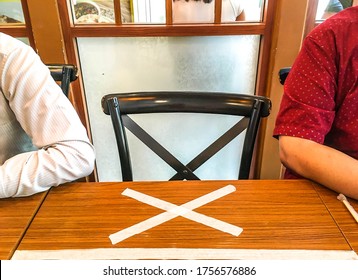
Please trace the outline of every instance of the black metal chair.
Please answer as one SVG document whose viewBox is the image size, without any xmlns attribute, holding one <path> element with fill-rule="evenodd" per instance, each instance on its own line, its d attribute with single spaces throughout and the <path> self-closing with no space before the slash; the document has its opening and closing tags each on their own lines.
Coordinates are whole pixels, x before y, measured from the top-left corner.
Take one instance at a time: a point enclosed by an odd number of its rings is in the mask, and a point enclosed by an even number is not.
<svg viewBox="0 0 358 280">
<path fill-rule="evenodd" d="M 283 85 L 284 85 L 286 79 L 291 69 L 291 67 L 283 67 L 285 68 L 281 68 L 279 71 L 279 80 L 282 86 Z"/>
<path fill-rule="evenodd" d="M 243 131 L 246 130 L 244 141 L 238 178 L 243 179 L 249 178 L 252 157 L 256 138 L 261 118 L 269 116 L 271 107 L 271 102 L 269 98 L 257 96 L 229 93 L 207 92 L 135 92 L 129 93 L 107 94 L 101 100 L 103 112 L 111 117 L 119 153 L 123 181 L 133 181 L 133 174 L 125 127 L 158 155 L 177 172 L 170 180 L 200 180 L 194 173 L 195 170 L 230 142 Z M 238 122 L 186 165 L 182 163 L 176 158 L 142 128 L 127 115 L 131 114 L 154 113 L 201 113 L 243 116 Z"/>
<path fill-rule="evenodd" d="M 77 72 L 77 68 L 75 65 L 69 64 L 47 64 L 48 67 L 50 71 L 51 75 L 56 82 L 59 82 L 61 88 L 65 95 L 68 97 L 70 85 L 71 82 L 75 81 L 78 77 Z"/>
</svg>

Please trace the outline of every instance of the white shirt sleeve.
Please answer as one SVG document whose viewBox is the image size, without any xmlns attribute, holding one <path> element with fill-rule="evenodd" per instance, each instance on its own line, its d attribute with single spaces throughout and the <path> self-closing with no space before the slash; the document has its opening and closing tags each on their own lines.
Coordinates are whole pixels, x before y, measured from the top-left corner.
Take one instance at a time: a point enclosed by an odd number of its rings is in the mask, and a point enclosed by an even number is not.
<svg viewBox="0 0 358 280">
<path fill-rule="evenodd" d="M 49 189 L 51 187 L 89 175 L 94 169 L 94 149 L 87 137 L 87 133 L 70 101 L 65 97 L 60 88 L 53 80 L 47 67 L 30 47 L 19 46 L 4 56 L 0 70 L 0 88 L 8 102 L 8 104 L 21 127 L 32 140 L 33 144 L 38 150 L 21 153 L 7 159 L 0 167 L 0 198 L 26 196 Z M 1 138 L 7 135 L 0 135 Z"/>
<path fill-rule="evenodd" d="M 234 10 L 235 15 L 236 17 L 240 15 L 242 13 L 243 9 L 243 7 L 241 3 L 241 0 L 230 0 L 232 6 Z"/>
<path fill-rule="evenodd" d="M 236 21 L 236 18 L 242 13 L 243 9 L 243 7 L 241 3 L 241 0 L 223 0 L 222 7 L 222 19 L 221 17 L 222 22 L 232 22 Z"/>
</svg>

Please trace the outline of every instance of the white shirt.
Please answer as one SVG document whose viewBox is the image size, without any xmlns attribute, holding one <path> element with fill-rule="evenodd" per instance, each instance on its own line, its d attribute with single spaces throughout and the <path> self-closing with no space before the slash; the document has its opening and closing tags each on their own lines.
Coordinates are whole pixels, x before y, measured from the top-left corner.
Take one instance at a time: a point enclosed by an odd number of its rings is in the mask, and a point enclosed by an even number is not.
<svg viewBox="0 0 358 280">
<path fill-rule="evenodd" d="M 215 0 L 210 3 L 205 3 L 202 1 L 194 1 L 176 0 L 173 4 L 173 23 L 210 23 L 214 22 Z M 240 4 L 240 0 L 222 0 L 222 13 L 221 22 L 234 22 L 244 9 Z"/>
<path fill-rule="evenodd" d="M 26 196 L 49 189 L 51 187 L 89 175 L 94 167 L 94 149 L 89 140 L 85 129 L 72 105 L 52 78 L 48 69 L 41 61 L 33 49 L 20 41 L 0 32 L 0 168 L 0 198 Z"/>
</svg>

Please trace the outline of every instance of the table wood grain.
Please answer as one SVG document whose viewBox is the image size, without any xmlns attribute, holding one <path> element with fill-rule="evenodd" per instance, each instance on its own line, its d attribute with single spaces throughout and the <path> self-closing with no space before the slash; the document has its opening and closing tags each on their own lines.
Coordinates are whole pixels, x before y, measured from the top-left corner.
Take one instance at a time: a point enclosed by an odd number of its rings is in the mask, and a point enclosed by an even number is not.
<svg viewBox="0 0 358 280">
<path fill-rule="evenodd" d="M 340 228 L 343 234 L 347 239 L 354 250 L 358 253 L 358 224 L 342 202 L 337 199 L 338 194 L 335 192 L 326 188 L 321 187 L 317 186 L 316 189 L 332 216 L 335 220 Z M 349 202 L 356 211 L 358 211 L 358 201 L 348 197 L 347 198 Z"/>
<path fill-rule="evenodd" d="M 319 186 L 305 180 L 241 180 L 239 181 L 208 181 L 152 182 L 72 183 L 52 189 L 49 193 L 19 246 L 19 250 L 47 250 L 109 248 L 183 248 L 224 249 L 331 250 L 352 250 L 350 243 L 356 244 L 357 240 L 347 239 L 335 220 L 341 218 L 332 216 L 329 210 L 340 209 L 340 201 L 334 201 L 334 194 L 326 193 L 325 204 L 320 197 L 325 193 L 318 190 Z M 236 187 L 236 191 L 221 198 L 195 209 L 196 212 L 212 217 L 243 228 L 243 232 L 237 237 L 182 217 L 178 217 L 133 236 L 114 245 L 110 242 L 109 235 L 138 223 L 164 211 L 120 194 L 127 188 L 179 205 L 227 185 L 231 184 Z M 327 203 L 332 203 L 331 207 L 327 208 Z M 346 229 L 350 232 L 350 224 Z M 342 221 L 342 227 L 346 224 Z"/>
<path fill-rule="evenodd" d="M 42 202 L 45 197 L 46 193 L 41 193 L 29 197 L 17 198 L 12 198 L 0 199 L 0 259 L 3 260 L 11 258 L 12 255 L 29 225 L 30 225 L 32 219 L 35 215 Z"/>
</svg>

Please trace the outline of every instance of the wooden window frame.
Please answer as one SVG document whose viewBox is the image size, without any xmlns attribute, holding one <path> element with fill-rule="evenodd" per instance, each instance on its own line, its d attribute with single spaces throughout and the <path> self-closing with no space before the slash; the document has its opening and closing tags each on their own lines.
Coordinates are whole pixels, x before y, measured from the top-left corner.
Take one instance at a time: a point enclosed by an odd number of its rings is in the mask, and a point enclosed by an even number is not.
<svg viewBox="0 0 358 280">
<path fill-rule="evenodd" d="M 172 0 L 166 0 L 166 8 L 167 24 L 122 24 L 120 17 L 120 5 L 119 0 L 114 0 L 114 7 L 118 12 L 115 13 L 116 24 L 74 24 L 71 14 L 71 8 L 68 0 L 58 0 L 59 13 L 62 20 L 62 27 L 67 55 L 68 61 L 79 66 L 79 61 L 77 55 L 76 38 L 83 37 L 149 37 L 162 36 L 166 37 L 181 36 L 217 36 L 240 35 L 261 35 L 259 55 L 257 85 L 255 92 L 258 95 L 266 95 L 266 88 L 272 33 L 275 10 L 278 0 L 266 0 L 263 9 L 262 22 L 250 22 L 220 23 L 221 1 L 215 1 L 215 22 L 207 24 L 183 24 L 179 25 L 172 24 L 172 18 L 171 14 L 172 4 Z"/>
</svg>

